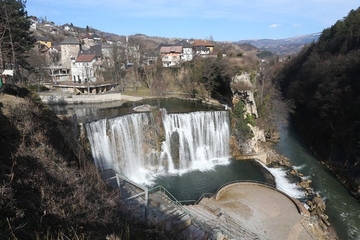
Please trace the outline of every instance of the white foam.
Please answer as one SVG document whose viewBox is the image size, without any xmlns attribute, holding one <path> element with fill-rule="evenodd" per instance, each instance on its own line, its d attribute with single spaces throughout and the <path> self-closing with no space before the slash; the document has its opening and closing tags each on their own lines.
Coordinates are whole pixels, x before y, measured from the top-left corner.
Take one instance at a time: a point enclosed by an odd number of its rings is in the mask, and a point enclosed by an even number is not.
<svg viewBox="0 0 360 240">
<path fill-rule="evenodd" d="M 282 168 L 270 168 L 262 164 L 264 168 L 265 168 L 274 176 L 276 185 L 276 188 L 284 192 L 292 197 L 297 198 L 301 198 L 305 197 L 305 195 L 303 191 L 297 185 L 293 183 L 290 183 L 286 178 L 286 170 L 285 170 Z"/>
<path fill-rule="evenodd" d="M 302 176 L 301 179 L 306 180 L 310 179 L 312 177 L 308 176 Z"/>
<path fill-rule="evenodd" d="M 303 164 L 298 166 L 294 166 L 292 167 L 296 170 L 300 170 L 304 168 L 305 166 L 305 164 Z"/>
</svg>

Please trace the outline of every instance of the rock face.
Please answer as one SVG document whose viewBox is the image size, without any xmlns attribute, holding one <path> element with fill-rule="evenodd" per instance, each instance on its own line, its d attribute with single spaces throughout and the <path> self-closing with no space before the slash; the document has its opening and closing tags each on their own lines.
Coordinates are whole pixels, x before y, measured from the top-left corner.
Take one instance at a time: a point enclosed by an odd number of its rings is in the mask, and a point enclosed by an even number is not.
<svg viewBox="0 0 360 240">
<path fill-rule="evenodd" d="M 248 124 L 253 134 L 253 137 L 250 139 L 248 139 L 240 143 L 239 142 L 240 151 L 244 154 L 255 154 L 263 152 L 264 148 L 263 150 L 262 144 L 266 141 L 264 131 L 260 129 L 256 126 L 255 127 Z"/>
</svg>

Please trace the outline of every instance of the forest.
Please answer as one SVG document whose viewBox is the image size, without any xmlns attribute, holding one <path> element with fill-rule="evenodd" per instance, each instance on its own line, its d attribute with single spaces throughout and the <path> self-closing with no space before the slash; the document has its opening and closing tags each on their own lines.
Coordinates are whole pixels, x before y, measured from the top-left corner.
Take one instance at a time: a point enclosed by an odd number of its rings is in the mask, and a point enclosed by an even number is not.
<svg viewBox="0 0 360 240">
<path fill-rule="evenodd" d="M 297 55 L 289 60 L 277 76 L 279 80 L 285 98 L 294 104 L 294 120 L 315 153 L 339 178 L 359 200 L 360 168 L 360 53 L 360 7 L 356 10 L 352 10 L 344 19 L 338 21 L 332 26 L 323 30 L 319 40 L 307 46 Z"/>
</svg>

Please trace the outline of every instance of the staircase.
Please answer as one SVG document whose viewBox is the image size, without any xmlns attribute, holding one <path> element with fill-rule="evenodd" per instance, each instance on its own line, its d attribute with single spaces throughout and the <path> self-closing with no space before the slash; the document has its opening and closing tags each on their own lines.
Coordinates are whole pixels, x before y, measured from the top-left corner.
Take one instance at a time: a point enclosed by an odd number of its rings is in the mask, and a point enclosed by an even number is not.
<svg viewBox="0 0 360 240">
<path fill-rule="evenodd" d="M 249 231 L 242 227 L 238 224 L 229 216 L 225 213 L 220 210 L 221 209 L 214 210 L 206 206 L 201 204 L 195 205 L 188 205 L 184 207 L 193 215 L 196 220 L 201 222 L 206 225 L 210 226 L 211 232 L 219 238 L 243 240 L 248 240 L 259 239 L 257 235 Z"/>
<path fill-rule="evenodd" d="M 184 207 L 176 204 L 172 201 L 163 193 L 157 190 L 157 192 L 149 194 L 148 217 L 148 222 L 157 227 L 158 229 L 168 233 L 170 233 L 178 239 L 194 239 L 198 240 L 209 239 L 209 237 L 205 230 L 199 226 L 192 220 L 192 216 L 184 209 Z"/>
</svg>

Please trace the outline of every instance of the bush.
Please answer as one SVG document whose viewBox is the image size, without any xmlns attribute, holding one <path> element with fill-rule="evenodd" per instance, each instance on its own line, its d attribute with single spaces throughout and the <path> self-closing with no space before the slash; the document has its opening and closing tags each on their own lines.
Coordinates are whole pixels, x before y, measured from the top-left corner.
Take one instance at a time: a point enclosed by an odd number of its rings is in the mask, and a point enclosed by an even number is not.
<svg viewBox="0 0 360 240">
<path fill-rule="evenodd" d="M 255 124 L 255 120 L 253 115 L 248 114 L 246 119 L 244 115 L 246 111 L 245 109 L 245 105 L 241 100 L 234 105 L 233 114 L 233 120 L 235 124 L 234 123 L 235 126 L 234 133 L 238 141 L 240 140 L 247 139 L 253 137 L 253 133 L 248 125 L 248 123 L 249 123 L 254 126 Z"/>
</svg>

